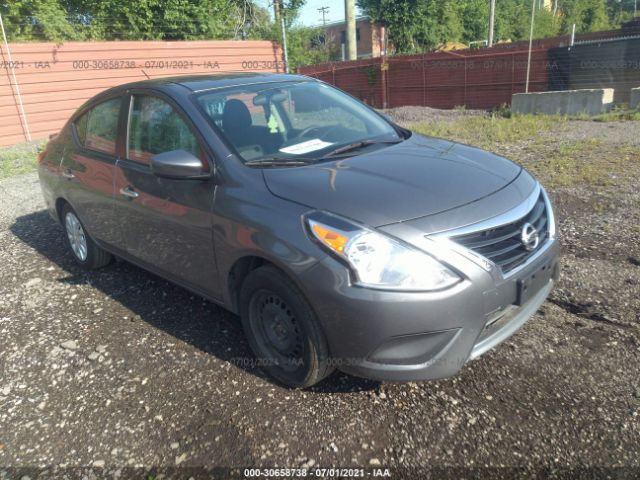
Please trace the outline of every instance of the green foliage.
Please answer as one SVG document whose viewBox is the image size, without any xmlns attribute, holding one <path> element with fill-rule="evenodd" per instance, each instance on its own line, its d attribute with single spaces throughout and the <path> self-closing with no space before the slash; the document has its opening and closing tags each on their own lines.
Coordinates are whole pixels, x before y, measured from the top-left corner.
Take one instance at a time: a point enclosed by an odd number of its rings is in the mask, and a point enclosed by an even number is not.
<svg viewBox="0 0 640 480">
<path fill-rule="evenodd" d="M 415 124 L 409 127 L 413 130 L 424 135 L 450 139 L 460 142 L 489 149 L 501 144 L 510 144 L 516 142 L 535 138 L 541 134 L 552 130 L 559 131 L 565 128 L 566 118 L 557 116 L 531 115 L 519 115 L 509 118 L 505 118 L 499 114 L 494 114 L 490 116 L 475 116 L 463 117 L 459 120 L 445 121 L 432 121 Z"/>
<path fill-rule="evenodd" d="M 529 38 L 531 21 L 531 10 L 532 6 L 530 0 L 512 0 L 496 9 L 496 38 L 503 40 L 523 40 Z M 536 9 L 535 13 L 534 30 L 534 38 L 543 38 L 558 35 L 560 30 L 560 20 L 549 11 L 544 9 Z"/>
<path fill-rule="evenodd" d="M 469 0 L 464 2 L 461 9 L 460 16 L 463 26 L 463 33 L 460 40 L 466 43 L 483 39 L 487 37 L 488 33 L 489 1 L 484 0 Z"/>
<path fill-rule="evenodd" d="M 606 5 L 607 15 L 612 26 L 613 27 L 617 27 L 633 19 L 634 15 L 634 10 L 637 0 L 607 0 Z"/>
<path fill-rule="evenodd" d="M 358 5 L 367 16 L 388 26 L 389 36 L 397 51 L 407 53 L 421 51 L 445 41 L 462 39 L 464 28 L 462 20 L 465 7 L 462 2 L 447 0 L 358 0 Z"/>
<path fill-rule="evenodd" d="M 0 0 L 0 6 L 9 39 L 13 41 L 117 40 L 181 40 L 247 38 L 281 41 L 281 26 L 272 20 L 269 10 L 258 5 L 256 0 Z M 430 49 L 441 43 L 452 41 L 470 42 L 488 38 L 489 0 L 356 0 L 364 14 L 386 25 L 390 39 L 398 53 L 413 53 Z M 575 22 L 580 33 L 615 27 L 632 18 L 634 0 L 558 0 L 558 11 L 556 15 L 544 9 L 537 10 L 534 32 L 536 39 L 569 32 Z M 288 34 L 290 65 L 294 67 L 305 64 L 327 62 L 338 52 L 331 52 L 321 29 L 296 25 L 299 12 L 306 0 L 284 0 L 281 10 Z M 521 40 L 529 37 L 531 0 L 496 0 L 495 40 Z"/>
<path fill-rule="evenodd" d="M 256 5 L 250 0 L 44 0 L 0 0 L 0 6 L 9 39 L 13 41 L 46 40 L 61 42 L 65 40 L 181 40 L 241 38 L 246 29 L 251 27 Z M 291 0 L 287 17 L 294 19 L 297 11 L 305 0 Z"/>
<path fill-rule="evenodd" d="M 234 36 L 236 24 L 241 17 L 240 9 L 241 5 L 238 1 L 213 0 L 64 0 L 70 15 L 79 25 L 87 38 L 111 40 L 182 40 L 228 38 Z"/>
<path fill-rule="evenodd" d="M 326 63 L 336 56 L 338 52 L 333 49 L 331 42 L 324 42 L 324 33 L 321 27 L 308 27 L 294 24 L 286 29 L 288 58 L 290 71 L 294 72 L 299 66 L 310 64 Z M 255 39 L 266 39 L 281 43 L 282 39 L 281 26 L 271 19 L 268 11 L 261 7 L 254 6 L 254 10 L 251 23 L 247 27 L 248 38 Z M 292 18 L 295 13 L 285 13 L 285 22 L 287 17 Z"/>
<path fill-rule="evenodd" d="M 285 24 L 286 28 L 290 28 L 298 18 L 300 8 L 306 3 L 306 0 L 282 0 L 282 7 L 281 11 L 283 15 L 285 20 Z"/>
<path fill-rule="evenodd" d="M 67 11 L 61 0 L 14 0 L 0 3 L 0 10 L 2 14 L 6 32 L 10 40 L 16 41 L 45 40 L 57 42 L 80 39 L 81 35 L 67 16 Z"/>
<path fill-rule="evenodd" d="M 357 0 L 358 4 L 365 14 L 387 26 L 390 39 L 398 53 L 413 53 L 430 49 L 443 42 L 452 41 L 468 42 L 487 39 L 488 33 L 489 1 L 485 0 L 468 0 L 464 1 L 442 0 Z M 574 22 L 579 33 L 606 29 L 628 19 L 633 9 L 633 0 L 558 0 L 558 11 L 555 16 L 552 11 L 541 8 L 535 11 L 534 38 L 543 38 L 569 32 Z M 532 0 L 496 0 L 496 12 L 495 35 L 496 40 L 523 40 L 529 38 Z"/>
<path fill-rule="evenodd" d="M 287 31 L 287 42 L 290 71 L 294 72 L 298 67 L 303 65 L 325 63 L 336 57 L 338 52 L 327 43 L 322 43 L 323 36 L 323 32 L 321 28 L 317 28 L 300 26 L 294 26 Z"/>
<path fill-rule="evenodd" d="M 607 14 L 607 2 L 604 0 L 564 0 L 561 4 L 561 8 L 563 13 L 562 22 L 562 29 L 563 33 L 571 33 L 572 26 L 575 22 L 577 32 L 582 33 L 593 31 L 604 30 L 612 27 Z"/>
<path fill-rule="evenodd" d="M 31 172 L 36 170 L 37 166 L 37 155 L 44 149 L 46 142 L 33 142 L 31 143 L 26 143 L 10 147 L 0 149 L 0 179 Z"/>
<path fill-rule="evenodd" d="M 250 15 L 245 25 L 245 34 L 250 39 L 265 39 L 280 42 L 279 38 L 280 34 L 280 29 L 270 17 L 270 13 L 267 9 L 254 4 Z"/>
</svg>

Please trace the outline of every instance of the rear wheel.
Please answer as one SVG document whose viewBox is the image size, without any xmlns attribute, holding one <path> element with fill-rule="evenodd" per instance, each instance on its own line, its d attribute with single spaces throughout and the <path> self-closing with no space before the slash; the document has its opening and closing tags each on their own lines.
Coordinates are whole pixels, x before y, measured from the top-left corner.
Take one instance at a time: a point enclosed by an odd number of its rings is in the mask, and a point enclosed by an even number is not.
<svg viewBox="0 0 640 480">
<path fill-rule="evenodd" d="M 271 266 L 265 266 L 252 271 L 244 281 L 240 294 L 240 312 L 243 326 L 250 345 L 262 368 L 281 383 L 292 387 L 303 388 L 308 387 L 320 381 L 330 374 L 333 370 L 329 364 L 329 353 L 325 337 L 320 328 L 314 311 L 295 284 L 279 270 Z"/>
<path fill-rule="evenodd" d="M 93 269 L 101 267 L 109 263 L 112 258 L 110 254 L 96 244 L 86 231 L 75 211 L 67 204 L 62 211 L 62 219 L 63 227 L 65 231 L 68 245 L 77 263 L 87 269 Z"/>
</svg>

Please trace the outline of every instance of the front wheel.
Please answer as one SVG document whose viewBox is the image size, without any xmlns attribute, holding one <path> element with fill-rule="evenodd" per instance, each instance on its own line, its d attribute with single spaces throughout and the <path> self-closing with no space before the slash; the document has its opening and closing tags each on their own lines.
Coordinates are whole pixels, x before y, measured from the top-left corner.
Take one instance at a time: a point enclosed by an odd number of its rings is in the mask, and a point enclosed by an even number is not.
<svg viewBox="0 0 640 480">
<path fill-rule="evenodd" d="M 62 215 L 62 221 L 67 239 L 67 243 L 77 263 L 87 269 L 93 269 L 101 267 L 109 263 L 112 258 L 110 254 L 96 244 L 88 234 L 74 210 L 68 204 L 63 208 Z"/>
<path fill-rule="evenodd" d="M 240 314 L 244 330 L 250 345 L 261 367 L 282 384 L 292 387 L 305 388 L 317 383 L 330 374 L 333 370 L 329 363 L 329 352 L 325 337 L 320 328 L 314 311 L 295 284 L 281 271 L 271 266 L 265 266 L 252 271 L 243 283 L 240 294 Z"/>
</svg>

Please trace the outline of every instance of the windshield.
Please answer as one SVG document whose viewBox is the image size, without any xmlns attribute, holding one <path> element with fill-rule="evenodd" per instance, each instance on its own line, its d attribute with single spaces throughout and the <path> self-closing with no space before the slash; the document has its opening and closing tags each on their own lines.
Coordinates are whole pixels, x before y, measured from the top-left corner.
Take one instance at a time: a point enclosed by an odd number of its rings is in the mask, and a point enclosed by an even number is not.
<svg viewBox="0 0 640 480">
<path fill-rule="evenodd" d="M 400 136 L 391 125 L 360 102 L 334 88 L 322 83 L 310 81 L 306 82 L 283 82 L 241 86 L 204 92 L 196 96 L 198 102 L 206 114 L 245 162 L 254 162 L 267 159 L 276 160 L 319 159 L 328 153 L 335 152 L 341 147 L 362 143 L 362 147 L 380 142 L 391 142 L 400 140 Z"/>
</svg>

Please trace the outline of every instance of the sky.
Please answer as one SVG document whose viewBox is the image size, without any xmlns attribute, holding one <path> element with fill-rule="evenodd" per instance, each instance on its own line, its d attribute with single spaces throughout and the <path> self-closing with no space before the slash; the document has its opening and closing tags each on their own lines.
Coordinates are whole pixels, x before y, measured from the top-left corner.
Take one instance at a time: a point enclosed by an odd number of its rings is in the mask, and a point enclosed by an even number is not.
<svg viewBox="0 0 640 480">
<path fill-rule="evenodd" d="M 298 22 L 307 26 L 322 25 L 322 15 L 317 9 L 325 6 L 330 8 L 326 16 L 327 22 L 344 21 L 345 10 L 344 7 L 344 0 L 307 0 L 300 12 Z M 258 0 L 257 3 L 264 7 L 266 7 L 273 11 L 273 0 Z M 359 15 L 358 9 L 356 11 L 357 15 Z"/>
</svg>

